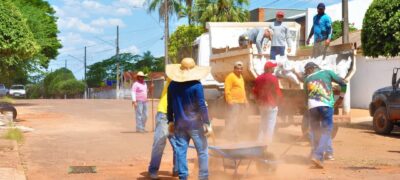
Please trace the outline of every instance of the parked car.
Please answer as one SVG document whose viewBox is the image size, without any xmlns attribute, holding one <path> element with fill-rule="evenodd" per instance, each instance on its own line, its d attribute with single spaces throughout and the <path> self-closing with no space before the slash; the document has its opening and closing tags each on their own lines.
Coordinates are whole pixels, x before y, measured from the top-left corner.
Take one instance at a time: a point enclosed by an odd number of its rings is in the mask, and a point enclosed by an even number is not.
<svg viewBox="0 0 400 180">
<path fill-rule="evenodd" d="M 10 96 L 15 97 L 24 97 L 24 98 L 26 97 L 26 93 L 25 86 L 23 85 L 13 85 L 10 87 L 9 94 Z"/>
<path fill-rule="evenodd" d="M 8 91 L 8 90 L 5 86 L 4 84 L 0 84 L 0 97 L 5 96 L 7 95 Z"/>
<path fill-rule="evenodd" d="M 382 88 L 375 91 L 372 97 L 372 101 L 369 107 L 370 114 L 373 118 L 373 127 L 376 133 L 381 134 L 390 134 L 394 127 L 394 125 L 400 126 L 400 88 L 399 90 L 400 79 L 397 79 L 397 75 L 400 69 L 400 68 L 394 68 L 392 78 L 392 86 Z"/>
</svg>

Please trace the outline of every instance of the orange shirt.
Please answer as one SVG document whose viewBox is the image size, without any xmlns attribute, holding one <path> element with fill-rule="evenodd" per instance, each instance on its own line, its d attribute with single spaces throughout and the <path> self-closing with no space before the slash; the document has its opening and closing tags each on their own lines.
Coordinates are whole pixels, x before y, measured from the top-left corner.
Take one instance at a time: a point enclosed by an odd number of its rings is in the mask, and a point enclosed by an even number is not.
<svg viewBox="0 0 400 180">
<path fill-rule="evenodd" d="M 225 82 L 225 98 L 227 102 L 227 103 L 231 104 L 236 103 L 247 103 L 247 101 L 245 89 L 244 80 L 242 75 L 240 75 L 240 77 L 237 76 L 232 72 L 226 77 Z"/>
</svg>

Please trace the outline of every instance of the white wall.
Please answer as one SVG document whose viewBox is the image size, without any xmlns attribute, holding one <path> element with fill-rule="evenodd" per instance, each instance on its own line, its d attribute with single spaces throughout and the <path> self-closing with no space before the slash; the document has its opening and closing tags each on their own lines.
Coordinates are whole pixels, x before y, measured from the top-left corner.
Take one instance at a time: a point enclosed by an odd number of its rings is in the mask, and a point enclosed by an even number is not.
<svg viewBox="0 0 400 180">
<path fill-rule="evenodd" d="M 354 23 L 354 26 L 358 29 L 362 29 L 362 25 L 364 16 L 368 8 L 372 2 L 374 0 L 353 0 L 348 2 L 349 23 Z M 326 13 L 331 17 L 332 21 L 332 22 L 338 20 L 342 20 L 342 3 L 337 3 L 326 7 L 325 13 Z M 306 14 L 306 36 L 307 38 L 309 34 L 313 23 L 313 18 L 317 13 L 317 9 L 315 8 L 308 8 Z"/>
<path fill-rule="evenodd" d="M 388 59 L 384 58 L 379 58 L 375 59 L 369 58 L 359 55 L 357 55 L 356 59 L 356 72 L 351 80 L 351 108 L 368 108 L 369 104 L 371 101 L 372 95 L 375 90 L 388 86 L 391 86 L 392 71 L 394 67 L 400 67 L 400 57 L 392 58 Z"/>
</svg>

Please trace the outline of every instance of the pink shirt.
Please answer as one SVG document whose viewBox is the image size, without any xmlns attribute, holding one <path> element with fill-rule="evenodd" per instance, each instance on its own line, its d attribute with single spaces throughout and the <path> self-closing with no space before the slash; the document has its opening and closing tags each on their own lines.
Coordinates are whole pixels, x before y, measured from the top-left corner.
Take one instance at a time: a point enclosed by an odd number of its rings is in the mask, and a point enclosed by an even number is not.
<svg viewBox="0 0 400 180">
<path fill-rule="evenodd" d="M 139 83 L 137 80 L 132 86 L 131 94 L 132 100 L 133 101 L 147 101 L 147 92 L 148 92 L 147 88 L 147 84 L 145 83 Z"/>
</svg>

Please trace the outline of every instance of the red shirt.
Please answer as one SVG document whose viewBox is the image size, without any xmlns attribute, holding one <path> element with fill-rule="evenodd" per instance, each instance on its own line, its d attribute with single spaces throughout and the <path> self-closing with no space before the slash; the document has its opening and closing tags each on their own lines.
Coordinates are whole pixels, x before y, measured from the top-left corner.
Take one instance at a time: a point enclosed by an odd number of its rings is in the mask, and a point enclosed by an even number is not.
<svg viewBox="0 0 400 180">
<path fill-rule="evenodd" d="M 279 102 L 282 97 L 282 93 L 280 88 L 279 87 L 278 78 L 273 75 L 271 74 L 273 73 L 264 73 L 256 78 L 255 83 L 255 85 L 253 89 L 253 92 L 257 101 L 260 105 L 277 106 Z"/>
</svg>

